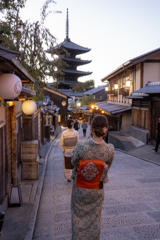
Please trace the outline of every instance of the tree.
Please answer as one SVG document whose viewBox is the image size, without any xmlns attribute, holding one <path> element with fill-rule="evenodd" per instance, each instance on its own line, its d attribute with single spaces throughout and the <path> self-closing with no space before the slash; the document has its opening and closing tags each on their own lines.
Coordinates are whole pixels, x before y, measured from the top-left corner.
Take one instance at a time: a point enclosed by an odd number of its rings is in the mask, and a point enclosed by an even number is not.
<svg viewBox="0 0 160 240">
<path fill-rule="evenodd" d="M 90 106 L 88 105 L 92 104 L 96 102 L 99 102 L 99 100 L 97 97 L 96 99 L 94 95 L 90 95 L 88 96 L 82 96 L 82 106 L 85 105 Z"/>
<path fill-rule="evenodd" d="M 70 103 L 70 107 L 73 109 L 77 109 L 77 107 L 76 102 L 72 101 Z"/>
<path fill-rule="evenodd" d="M 84 92 L 89 90 L 93 88 L 94 86 L 94 80 L 88 80 L 84 82 L 79 82 L 79 83 L 73 86 L 70 87 L 72 87 L 72 91 L 75 92 Z"/>
<path fill-rule="evenodd" d="M 3 17 L 0 21 L 0 44 L 5 47 L 9 48 L 9 49 L 21 52 L 19 59 L 28 72 L 31 74 L 36 81 L 34 87 L 37 92 L 42 92 L 43 85 L 45 84 L 45 79 L 47 75 L 53 77 L 55 68 L 53 64 L 47 57 L 45 53 L 44 48 L 52 49 L 56 41 L 55 37 L 51 33 L 44 25 L 44 22 L 46 18 L 51 11 L 47 12 L 50 3 L 56 3 L 52 0 L 46 0 L 41 10 L 41 17 L 40 21 L 33 22 L 29 22 L 28 20 L 24 21 L 21 19 L 20 14 L 21 9 L 24 8 L 27 0 L 12 0 L 8 1 L 4 0 L 0 2 L 0 12 Z"/>
</svg>

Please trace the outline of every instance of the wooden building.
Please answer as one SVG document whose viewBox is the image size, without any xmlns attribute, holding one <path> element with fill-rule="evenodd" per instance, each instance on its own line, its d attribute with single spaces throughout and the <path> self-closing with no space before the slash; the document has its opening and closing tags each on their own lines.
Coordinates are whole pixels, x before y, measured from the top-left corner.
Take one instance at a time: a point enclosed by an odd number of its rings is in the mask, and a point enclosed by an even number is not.
<svg viewBox="0 0 160 240">
<path fill-rule="evenodd" d="M 154 50 L 137 57 L 129 60 L 120 66 L 101 80 L 109 84 L 107 91 L 107 98 L 102 107 L 102 102 L 96 105 L 109 116 L 110 124 L 111 126 L 113 121 L 116 126 L 114 130 L 130 131 L 132 126 L 132 132 L 137 131 L 137 136 L 143 134 L 143 130 L 149 131 L 148 137 L 150 136 L 154 136 L 154 134 L 150 133 L 151 129 L 150 123 L 148 122 L 154 115 L 153 111 L 149 111 L 149 106 L 145 97 L 142 101 L 139 97 L 139 100 L 135 98 L 133 101 L 129 97 L 131 93 L 143 88 L 148 81 L 153 82 L 160 82 L 160 48 Z M 137 114 L 137 107 L 139 112 L 140 115 Z M 132 103 L 133 104 L 133 108 L 131 112 Z M 110 108 L 112 103 L 112 109 Z M 124 106 L 124 111 L 122 110 Z M 149 116 L 150 113 L 152 116 Z M 120 106 L 122 109 L 120 110 Z M 157 116 L 153 117 L 157 118 Z"/>
<path fill-rule="evenodd" d="M 93 97 L 100 100 L 98 101 L 106 101 L 107 97 L 107 93 L 105 89 L 108 85 L 107 83 L 106 85 L 100 86 L 97 87 L 87 91 L 83 93 L 83 96 L 87 96 L 91 95 L 95 96 Z"/>
<path fill-rule="evenodd" d="M 148 132 L 148 141 L 152 141 L 156 139 L 156 125 L 158 121 L 158 118 L 160 114 L 160 82 L 150 82 L 150 81 L 146 83 L 144 87 L 132 93 L 131 94 L 128 98 L 133 100 L 132 101 L 132 124 L 137 127 L 139 128 L 146 129 Z"/>
<path fill-rule="evenodd" d="M 22 99 L 34 97 L 32 96 L 36 94 L 34 91 L 25 88 L 23 84 L 30 83 L 30 84 L 34 83 L 34 79 L 30 75 L 17 59 L 17 55 L 21 52 L 15 52 L 0 46 L 0 76 L 4 73 L 9 74 L 14 72 L 14 75 L 18 76 L 21 80 L 22 84 L 22 88 L 21 92 L 18 97 L 9 101 L 5 101 L 0 95 L 1 104 L 0 105 L 0 206 L 1 204 L 4 211 L 8 206 L 8 197 L 10 193 L 11 186 L 18 184 L 21 177 L 21 154 L 20 145 L 23 138 L 23 126 Z M 1 80 L 0 82 L 0 88 L 1 86 Z"/>
<path fill-rule="evenodd" d="M 58 91 L 57 91 L 50 87 L 45 87 L 43 90 L 44 95 L 49 96 L 51 101 L 53 101 L 56 106 L 58 107 L 59 111 L 57 114 L 58 114 L 58 122 L 60 126 L 66 126 L 67 116 L 68 100 L 69 97 L 66 95 Z"/>
</svg>

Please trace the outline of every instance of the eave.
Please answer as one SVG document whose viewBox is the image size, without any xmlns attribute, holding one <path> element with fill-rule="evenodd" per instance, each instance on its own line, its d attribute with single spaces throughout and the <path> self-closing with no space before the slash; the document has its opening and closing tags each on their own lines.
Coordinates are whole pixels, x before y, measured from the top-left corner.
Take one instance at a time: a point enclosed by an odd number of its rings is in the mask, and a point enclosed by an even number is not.
<svg viewBox="0 0 160 240">
<path fill-rule="evenodd" d="M 121 73 L 127 70 L 129 70 L 133 67 L 138 64 L 149 60 L 150 59 L 157 57 L 159 54 L 160 56 L 160 48 L 154 50 L 139 56 L 128 61 L 121 65 L 116 69 L 105 77 L 100 80 L 103 82 L 104 82 L 111 79 L 112 78 Z"/>
<path fill-rule="evenodd" d="M 21 79 L 22 83 L 33 83 L 36 81 L 33 78 L 22 65 L 18 59 L 17 60 L 17 56 L 21 54 L 20 52 L 10 50 L 1 46 L 0 47 L 0 71 L 3 73 L 13 73 L 19 77 Z"/>
<path fill-rule="evenodd" d="M 79 76 L 83 76 L 92 74 L 92 72 L 88 72 L 80 71 L 69 69 L 61 69 L 62 72 L 66 74 L 71 74 Z"/>
<path fill-rule="evenodd" d="M 68 58 L 64 57 L 63 59 L 62 57 L 62 60 L 68 63 L 71 63 L 77 66 L 79 65 L 83 65 L 93 62 L 90 60 L 83 60 L 75 58 Z"/>
<path fill-rule="evenodd" d="M 15 100 L 23 100 L 29 98 L 31 98 L 36 95 L 36 92 L 27 88 L 23 87 L 22 86 L 22 90 L 20 94 Z"/>
</svg>

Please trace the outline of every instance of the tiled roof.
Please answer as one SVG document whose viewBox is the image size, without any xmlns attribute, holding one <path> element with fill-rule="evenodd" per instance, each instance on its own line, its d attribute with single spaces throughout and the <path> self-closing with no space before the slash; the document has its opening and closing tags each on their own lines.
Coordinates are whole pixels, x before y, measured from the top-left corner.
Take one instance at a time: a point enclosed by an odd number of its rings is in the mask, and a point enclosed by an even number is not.
<svg viewBox="0 0 160 240">
<path fill-rule="evenodd" d="M 62 72 L 71 74 L 80 75 L 89 75 L 93 72 L 88 72 L 80 71 L 72 69 L 61 69 Z"/>
<path fill-rule="evenodd" d="M 59 89 L 59 93 L 60 92 L 68 96 L 72 97 L 73 96 L 78 96 L 80 97 L 84 94 L 81 92 L 73 92 L 72 89 Z"/>
<path fill-rule="evenodd" d="M 121 104 L 108 102 L 104 101 L 105 102 L 101 102 L 95 103 L 95 105 L 106 112 L 110 115 L 114 115 L 120 113 L 128 111 L 132 109 L 130 105 L 126 104 Z"/>
<path fill-rule="evenodd" d="M 63 47 L 69 49 L 76 50 L 84 52 L 87 52 L 91 50 L 92 49 L 86 48 L 85 48 L 73 42 L 68 39 L 65 39 L 64 41 L 55 47 L 55 49 L 57 49 L 61 47 Z"/>
<path fill-rule="evenodd" d="M 135 93 L 144 93 L 149 94 L 160 93 L 160 82 L 147 82 L 145 86 L 145 87 L 142 88 L 134 92 Z"/>
<path fill-rule="evenodd" d="M 22 65 L 20 61 L 17 58 L 17 56 L 21 54 L 21 52 L 15 51 L 13 51 L 4 47 L 0 46 L 0 60 L 1 62 L 0 67 L 0 71 L 3 72 L 7 73 L 14 72 L 21 80 L 25 80 L 27 84 L 31 82 L 34 83 L 35 81 L 34 79 Z"/>
<path fill-rule="evenodd" d="M 69 58 L 66 57 L 62 58 L 63 60 L 69 62 L 73 62 L 81 65 L 86 64 L 91 62 L 91 60 L 82 60 L 78 58 Z"/>
<path fill-rule="evenodd" d="M 57 82 L 50 83 L 47 85 L 51 87 L 51 88 L 55 86 L 53 85 L 58 85 L 62 84 L 67 85 L 74 85 L 78 84 L 78 81 L 59 81 Z"/>
<path fill-rule="evenodd" d="M 105 89 L 106 85 L 107 86 L 109 85 L 108 84 L 101 86 L 100 86 L 96 88 L 94 88 L 83 93 L 83 95 L 89 95 L 94 94 L 104 89 Z"/>
<path fill-rule="evenodd" d="M 55 47 L 53 50 L 51 49 L 49 49 L 45 52 L 50 53 L 54 52 L 54 49 L 57 50 L 63 48 L 67 49 L 68 51 L 72 50 L 70 51 L 76 51 L 76 55 L 78 54 L 82 54 L 90 51 L 92 49 L 86 48 L 85 48 L 71 41 L 70 41 L 69 37 L 68 39 L 66 39 L 61 43 L 56 46 Z"/>
</svg>

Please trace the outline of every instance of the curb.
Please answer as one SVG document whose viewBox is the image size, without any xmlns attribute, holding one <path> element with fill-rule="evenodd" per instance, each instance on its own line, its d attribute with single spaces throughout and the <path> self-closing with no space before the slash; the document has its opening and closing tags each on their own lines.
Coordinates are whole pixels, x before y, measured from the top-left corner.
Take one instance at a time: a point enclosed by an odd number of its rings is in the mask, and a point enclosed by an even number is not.
<svg viewBox="0 0 160 240">
<path fill-rule="evenodd" d="M 47 153 L 44 161 L 44 165 L 43 172 L 38 182 L 37 190 L 34 203 L 33 205 L 33 209 L 31 213 L 30 220 L 28 225 L 26 234 L 25 235 L 24 240 L 32 240 L 33 235 L 36 221 L 39 205 L 42 191 L 43 184 L 45 176 L 47 161 L 48 163 L 48 157 L 55 142 L 59 137 L 59 135 L 62 133 L 60 132 L 56 138 L 55 138 L 50 147 Z"/>
<path fill-rule="evenodd" d="M 129 155 L 140 159 L 147 162 L 160 166 L 160 163 L 157 163 L 142 157 L 138 156 L 134 154 L 129 153 L 120 149 L 115 148 L 115 150 Z"/>
</svg>

